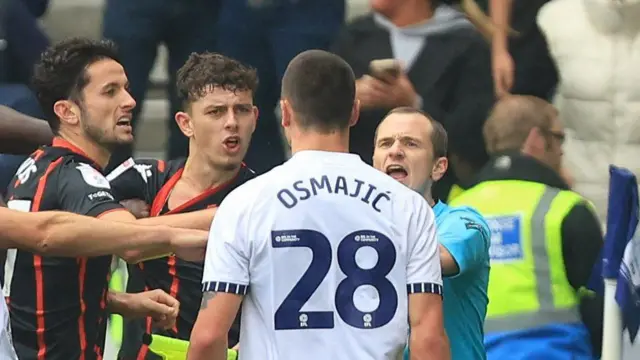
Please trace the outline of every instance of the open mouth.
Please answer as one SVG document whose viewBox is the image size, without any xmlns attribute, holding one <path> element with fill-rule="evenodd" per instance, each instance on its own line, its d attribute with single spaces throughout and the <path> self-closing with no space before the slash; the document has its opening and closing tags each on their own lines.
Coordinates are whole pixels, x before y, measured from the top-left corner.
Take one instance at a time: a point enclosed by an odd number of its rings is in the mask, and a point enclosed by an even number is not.
<svg viewBox="0 0 640 360">
<path fill-rule="evenodd" d="M 116 126 L 121 127 L 131 127 L 131 119 L 127 117 L 122 117 L 117 121 Z"/>
<path fill-rule="evenodd" d="M 400 165 L 394 164 L 386 167 L 385 171 L 387 175 L 388 175 L 395 179 L 400 181 L 405 179 L 408 175 L 408 171 L 402 166 Z"/>
<path fill-rule="evenodd" d="M 240 138 L 237 136 L 230 136 L 226 138 L 225 138 L 223 142 L 224 147 L 229 151 L 233 152 L 239 150 L 240 146 Z"/>
</svg>

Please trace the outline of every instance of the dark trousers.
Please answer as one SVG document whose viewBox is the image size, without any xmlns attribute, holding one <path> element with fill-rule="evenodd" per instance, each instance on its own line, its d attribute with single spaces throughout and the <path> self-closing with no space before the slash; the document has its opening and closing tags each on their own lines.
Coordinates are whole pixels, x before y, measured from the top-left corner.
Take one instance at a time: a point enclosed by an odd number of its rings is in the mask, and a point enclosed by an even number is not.
<svg viewBox="0 0 640 360">
<path fill-rule="evenodd" d="M 120 58 L 129 78 L 131 94 L 138 103 L 134 112 L 134 128 L 137 122 L 148 87 L 148 79 L 156 58 L 158 46 L 162 43 L 166 45 L 169 53 L 168 66 L 169 77 L 168 90 L 170 105 L 170 115 L 168 120 L 169 134 L 167 154 L 169 159 L 184 156 L 188 153 L 188 140 L 179 129 L 173 118 L 174 114 L 181 109 L 176 93 L 175 78 L 177 70 L 182 66 L 192 52 L 215 51 L 215 35 L 218 6 L 217 0 L 107 0 L 104 16 L 103 29 L 103 36 L 114 41 L 118 45 Z M 131 149 L 124 149 L 113 155 L 112 165 L 118 164 L 131 155 Z M 135 133 L 138 137 L 146 135 Z"/>
<path fill-rule="evenodd" d="M 281 79 L 290 60 L 301 52 L 310 49 L 328 49 L 344 22 L 345 10 L 344 0 L 315 0 L 279 1 L 280 5 L 258 8 L 249 8 L 247 0 L 222 0 L 217 33 L 218 37 L 217 48 L 223 54 L 255 67 L 258 72 L 260 84 L 255 97 L 255 102 L 260 111 L 259 118 L 245 162 L 251 168 L 261 174 L 284 162 L 285 157 L 275 109 L 280 98 L 280 89 Z"/>
</svg>

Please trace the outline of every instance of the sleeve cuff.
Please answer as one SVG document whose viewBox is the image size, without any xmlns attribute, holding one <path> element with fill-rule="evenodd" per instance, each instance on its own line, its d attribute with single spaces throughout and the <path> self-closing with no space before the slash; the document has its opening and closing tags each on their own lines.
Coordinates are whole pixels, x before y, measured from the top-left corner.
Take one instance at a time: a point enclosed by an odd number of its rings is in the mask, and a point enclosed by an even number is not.
<svg viewBox="0 0 640 360">
<path fill-rule="evenodd" d="M 249 287 L 248 285 L 244 285 L 236 283 L 217 281 L 211 281 L 209 282 L 204 282 L 202 288 L 202 292 L 221 292 L 240 295 L 246 295 L 248 291 Z"/>
<path fill-rule="evenodd" d="M 424 293 L 428 293 L 432 294 L 443 295 L 443 286 L 435 283 L 424 282 L 422 283 L 413 283 L 407 285 L 407 294 Z"/>
</svg>

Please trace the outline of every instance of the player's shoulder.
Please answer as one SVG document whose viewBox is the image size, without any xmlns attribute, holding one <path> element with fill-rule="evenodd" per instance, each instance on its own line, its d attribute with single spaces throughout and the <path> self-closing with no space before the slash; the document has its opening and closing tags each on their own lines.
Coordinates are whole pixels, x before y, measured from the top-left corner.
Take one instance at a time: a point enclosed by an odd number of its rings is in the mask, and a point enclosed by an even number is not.
<svg viewBox="0 0 640 360">
<path fill-rule="evenodd" d="M 270 179 L 274 179 L 272 175 L 270 175 L 271 171 L 258 176 L 253 171 L 248 168 L 241 168 L 238 178 L 240 184 L 228 194 L 225 197 L 223 202 L 227 207 L 232 206 L 236 208 L 241 208 L 248 209 L 254 205 L 258 201 L 266 197 L 269 191 Z"/>
<path fill-rule="evenodd" d="M 167 161 L 159 159 L 155 159 L 129 158 L 114 169 L 107 175 L 108 181 L 113 181 L 122 175 L 131 171 L 137 172 L 146 181 L 151 178 L 156 178 L 160 179 L 164 177 L 168 178 L 183 168 L 186 161 L 186 159 L 182 158 L 174 159 Z"/>
<path fill-rule="evenodd" d="M 73 186 L 85 184 L 89 186 L 97 188 L 110 189 L 111 187 L 109 182 L 104 174 L 89 161 L 87 161 L 73 157 L 64 157 L 59 167 L 58 177 L 66 182 L 69 182 Z"/>
<path fill-rule="evenodd" d="M 44 180 L 47 184 L 46 189 L 52 188 L 51 183 L 60 177 L 56 175 L 65 169 L 64 165 L 73 161 L 74 157 L 66 151 L 49 146 L 43 146 L 35 151 L 29 156 L 19 165 L 7 190 L 8 197 L 17 196 L 17 197 L 26 196 L 30 193 L 36 191 L 36 186 Z"/>
<path fill-rule="evenodd" d="M 450 206 L 447 211 L 445 215 L 446 217 L 462 219 L 463 220 L 473 221 L 481 224 L 488 227 L 487 223 L 483 216 L 475 209 L 469 206 Z"/>
<path fill-rule="evenodd" d="M 467 206 L 457 206 L 455 207 L 449 207 L 446 212 L 442 216 L 442 220 L 438 227 L 445 228 L 456 228 L 459 232 L 477 230 L 479 234 L 485 237 L 490 237 L 490 228 L 486 220 L 478 211 L 471 207 Z"/>
</svg>

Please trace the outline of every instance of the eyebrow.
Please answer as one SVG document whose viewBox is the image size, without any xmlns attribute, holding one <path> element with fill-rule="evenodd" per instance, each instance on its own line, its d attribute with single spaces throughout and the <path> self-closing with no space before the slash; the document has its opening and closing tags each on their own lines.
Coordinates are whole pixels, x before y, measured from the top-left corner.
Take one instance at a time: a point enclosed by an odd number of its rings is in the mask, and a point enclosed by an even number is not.
<svg viewBox="0 0 640 360">
<path fill-rule="evenodd" d="M 228 105 L 223 103 L 212 103 L 214 104 L 209 104 L 204 107 L 204 110 L 208 110 L 221 107 L 228 107 Z M 241 103 L 237 104 L 235 104 L 231 107 L 249 107 L 254 106 L 250 103 Z"/>
<path fill-rule="evenodd" d="M 399 136 L 391 136 L 381 137 L 375 142 L 387 141 L 396 139 L 396 138 L 402 141 L 410 140 L 413 141 L 421 143 L 421 141 L 417 138 L 412 136 L 406 135 L 401 135 Z"/>
<path fill-rule="evenodd" d="M 112 87 L 119 87 L 122 85 L 118 82 L 116 81 L 112 81 L 107 83 L 102 86 L 102 89 L 106 89 Z M 127 81 L 124 85 L 124 87 L 125 89 L 129 87 L 130 85 L 129 81 Z"/>
</svg>

